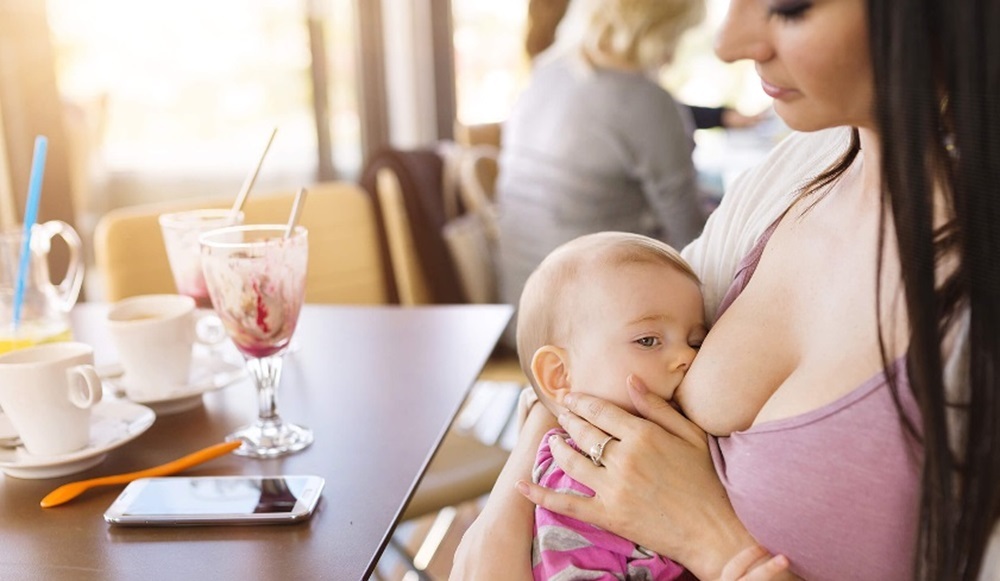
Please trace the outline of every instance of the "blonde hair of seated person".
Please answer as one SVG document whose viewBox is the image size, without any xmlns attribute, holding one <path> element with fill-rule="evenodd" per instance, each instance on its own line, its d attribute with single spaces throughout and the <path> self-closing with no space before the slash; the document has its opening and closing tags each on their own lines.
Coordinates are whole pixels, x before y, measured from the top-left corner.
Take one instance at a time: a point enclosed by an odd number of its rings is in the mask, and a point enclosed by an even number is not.
<svg viewBox="0 0 1000 581">
<path fill-rule="evenodd" d="M 593 2 L 592 12 L 582 40 L 583 52 L 597 65 L 655 71 L 670 61 L 683 33 L 701 22 L 706 14 L 704 0 L 599 0 Z"/>
</svg>

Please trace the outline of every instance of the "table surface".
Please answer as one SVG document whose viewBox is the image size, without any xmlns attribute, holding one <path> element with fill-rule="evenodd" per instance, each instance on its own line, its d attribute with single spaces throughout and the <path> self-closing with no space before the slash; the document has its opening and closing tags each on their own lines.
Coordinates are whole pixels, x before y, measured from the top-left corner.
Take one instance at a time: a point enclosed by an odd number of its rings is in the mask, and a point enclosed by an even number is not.
<svg viewBox="0 0 1000 581">
<path fill-rule="evenodd" d="M 317 440 L 303 452 L 278 459 L 260 460 L 228 455 L 187 471 L 188 475 L 320 474 L 327 482 L 316 514 L 308 521 L 294 525 L 227 527 L 113 527 L 101 518 L 122 487 L 96 488 L 63 506 L 42 510 L 38 501 L 55 487 L 66 482 L 151 467 L 222 440 L 229 431 L 252 420 L 256 413 L 255 393 L 249 379 L 204 395 L 204 405 L 185 412 L 159 417 L 147 433 L 111 452 L 102 463 L 84 472 L 59 478 L 31 480 L 0 476 L 0 579 L 30 579 L 362 579 L 371 574 L 405 506 L 511 314 L 511 307 L 495 305 L 415 307 L 350 307 L 306 305 L 295 337 L 300 349 L 286 355 L 277 401 L 282 418 L 311 427 Z M 73 311 L 75 339 L 94 345 L 97 364 L 114 362 L 116 355 L 102 323 L 105 305 L 81 304 Z"/>
</svg>

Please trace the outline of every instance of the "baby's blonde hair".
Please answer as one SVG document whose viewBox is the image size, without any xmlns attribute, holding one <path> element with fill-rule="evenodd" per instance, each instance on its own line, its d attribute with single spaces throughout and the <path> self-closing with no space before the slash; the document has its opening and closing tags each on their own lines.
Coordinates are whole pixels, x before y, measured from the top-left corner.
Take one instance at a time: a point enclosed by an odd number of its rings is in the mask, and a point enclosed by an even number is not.
<svg viewBox="0 0 1000 581">
<path fill-rule="evenodd" d="M 683 33 L 701 22 L 706 13 L 704 0 L 601 0 L 594 3 L 590 20 L 583 39 L 583 48 L 587 53 L 611 58 L 645 70 L 652 70 L 665 64 L 673 54 Z"/>
<path fill-rule="evenodd" d="M 545 258 L 527 279 L 519 301 L 516 328 L 516 344 L 521 368 L 537 390 L 531 366 L 534 353 L 543 346 L 562 342 L 570 330 L 566 311 L 574 301 L 575 292 L 574 285 L 586 283 L 583 276 L 587 270 L 602 267 L 617 267 L 630 264 L 659 264 L 675 268 L 700 286 L 700 280 L 691 267 L 675 249 L 663 242 L 638 234 L 622 232 L 602 232 L 578 237 L 558 247 Z"/>
</svg>

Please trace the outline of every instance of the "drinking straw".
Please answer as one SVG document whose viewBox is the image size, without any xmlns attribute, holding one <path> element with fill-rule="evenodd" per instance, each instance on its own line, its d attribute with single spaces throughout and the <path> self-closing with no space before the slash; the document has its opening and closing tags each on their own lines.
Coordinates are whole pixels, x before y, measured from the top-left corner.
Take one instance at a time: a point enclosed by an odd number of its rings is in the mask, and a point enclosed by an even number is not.
<svg viewBox="0 0 1000 581">
<path fill-rule="evenodd" d="M 12 320 L 13 328 L 16 332 L 20 321 L 21 312 L 24 296 L 24 289 L 30 262 L 30 245 L 32 228 L 36 221 L 40 200 L 47 150 L 47 137 L 40 135 L 35 139 L 33 156 L 25 211 L 23 241 L 22 245 L 14 295 Z"/>
<path fill-rule="evenodd" d="M 273 141 L 277 131 L 277 127 L 274 127 L 264 148 L 255 166 L 247 176 L 235 201 L 231 211 L 231 223 L 235 223 L 238 215 L 241 210 L 254 183 L 267 153 Z"/>
<path fill-rule="evenodd" d="M 283 238 L 288 240 L 299 220 L 301 214 L 303 203 L 307 193 L 306 187 L 301 187 L 295 196 L 291 213 Z"/>
</svg>

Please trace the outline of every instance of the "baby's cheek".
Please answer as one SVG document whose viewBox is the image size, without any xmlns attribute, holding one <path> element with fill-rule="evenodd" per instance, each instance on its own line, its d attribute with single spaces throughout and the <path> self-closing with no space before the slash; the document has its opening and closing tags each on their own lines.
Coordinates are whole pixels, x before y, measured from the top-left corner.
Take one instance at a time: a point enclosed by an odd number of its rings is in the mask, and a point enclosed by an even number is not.
<svg viewBox="0 0 1000 581">
<path fill-rule="evenodd" d="M 623 379 L 621 389 L 615 390 L 606 389 L 600 390 L 574 388 L 573 392 L 601 398 L 634 415 L 636 410 L 627 391 L 627 385 Z"/>
<path fill-rule="evenodd" d="M 631 414 L 635 415 L 637 411 L 627 391 L 627 384 L 623 383 L 623 387 L 620 393 L 616 393 L 611 397 L 606 398 L 614 404 Z"/>
</svg>

